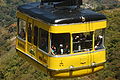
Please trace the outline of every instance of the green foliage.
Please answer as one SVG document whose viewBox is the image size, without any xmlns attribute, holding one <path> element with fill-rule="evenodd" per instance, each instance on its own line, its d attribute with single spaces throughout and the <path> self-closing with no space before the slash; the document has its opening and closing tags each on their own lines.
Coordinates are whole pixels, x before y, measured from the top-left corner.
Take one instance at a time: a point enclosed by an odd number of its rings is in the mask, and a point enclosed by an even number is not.
<svg viewBox="0 0 120 80">
<path fill-rule="evenodd" d="M 91 5 L 93 8 L 94 6 L 94 10 L 100 11 L 101 10 L 110 9 L 119 8 L 120 6 L 120 1 L 118 0 L 83 0 L 83 2 L 84 2 Z"/>
<path fill-rule="evenodd" d="M 16 15 L 15 17 L 16 13 L 17 6 L 30 2 L 34 2 L 36 0 L 0 0 L 0 27 L 7 26 L 8 26 L 16 21 L 16 17 L 15 19 Z"/>
</svg>

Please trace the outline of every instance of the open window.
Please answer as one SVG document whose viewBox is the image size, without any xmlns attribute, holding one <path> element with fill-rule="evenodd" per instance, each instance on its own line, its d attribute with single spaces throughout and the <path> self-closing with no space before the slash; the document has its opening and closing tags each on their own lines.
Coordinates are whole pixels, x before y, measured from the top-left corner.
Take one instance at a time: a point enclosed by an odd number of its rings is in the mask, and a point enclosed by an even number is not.
<svg viewBox="0 0 120 80">
<path fill-rule="evenodd" d="M 39 31 L 39 48 L 44 51 L 47 52 L 48 52 L 48 32 L 40 28 Z"/>
<path fill-rule="evenodd" d="M 81 52 L 88 51 L 92 50 L 92 44 L 93 36 L 93 32 L 89 32 L 85 33 L 77 33 L 72 35 L 73 37 L 73 51 L 74 53 Z"/>
<path fill-rule="evenodd" d="M 70 34 L 69 33 L 55 34 L 51 33 L 51 54 L 56 55 L 69 54 L 70 52 Z"/>
<path fill-rule="evenodd" d="M 26 40 L 26 31 L 25 33 L 26 29 L 26 21 L 22 20 L 23 19 L 18 19 L 18 34 L 19 38 L 20 38 L 24 40 Z"/>
<path fill-rule="evenodd" d="M 104 49 L 105 48 L 104 45 L 104 39 L 105 33 L 105 29 L 99 29 L 101 30 L 96 30 L 95 33 L 95 50 Z"/>
<path fill-rule="evenodd" d="M 38 46 L 37 45 L 38 39 L 38 27 L 36 26 L 34 26 L 34 45 Z"/>
<path fill-rule="evenodd" d="M 30 23 L 28 23 L 28 42 L 32 43 L 32 24 Z"/>
</svg>

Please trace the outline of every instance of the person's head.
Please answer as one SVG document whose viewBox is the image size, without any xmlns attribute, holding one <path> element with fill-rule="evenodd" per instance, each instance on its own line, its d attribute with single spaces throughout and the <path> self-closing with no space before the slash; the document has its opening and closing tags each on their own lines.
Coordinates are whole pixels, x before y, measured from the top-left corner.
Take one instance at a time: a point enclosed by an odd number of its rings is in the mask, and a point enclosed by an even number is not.
<svg viewBox="0 0 120 80">
<path fill-rule="evenodd" d="M 81 33 L 79 35 L 80 37 L 84 37 L 82 36 L 85 34 Z"/>
<path fill-rule="evenodd" d="M 104 37 L 100 35 L 98 37 L 101 39 Z"/>
<path fill-rule="evenodd" d="M 56 47 L 54 45 L 53 49 L 56 50 Z"/>
<path fill-rule="evenodd" d="M 63 48 L 63 44 L 60 44 L 60 48 Z"/>
<path fill-rule="evenodd" d="M 53 43 L 51 47 L 52 49 L 56 49 L 55 45 Z"/>
<path fill-rule="evenodd" d="M 79 38 L 78 34 L 75 38 L 77 38 L 75 39 Z"/>
<path fill-rule="evenodd" d="M 70 46 L 68 44 L 70 43 L 66 43 L 65 48 L 68 48 Z"/>
</svg>

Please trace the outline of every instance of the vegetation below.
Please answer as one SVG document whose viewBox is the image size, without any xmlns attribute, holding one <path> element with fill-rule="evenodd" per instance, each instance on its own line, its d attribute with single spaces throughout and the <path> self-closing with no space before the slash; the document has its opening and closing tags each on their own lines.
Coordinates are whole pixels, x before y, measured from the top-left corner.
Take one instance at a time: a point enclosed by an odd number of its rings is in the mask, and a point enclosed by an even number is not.
<svg viewBox="0 0 120 80">
<path fill-rule="evenodd" d="M 26 61 L 18 56 L 15 52 L 15 45 L 16 27 L 16 17 L 15 19 L 16 8 L 17 6 L 25 3 L 34 1 L 36 0 L 0 0 L 0 80 L 50 80 L 50 77 L 39 70 L 37 69 Z M 119 29 L 120 21 L 120 8 L 115 8 L 118 7 L 119 7 L 119 5 L 112 7 L 115 9 L 110 9 L 111 5 L 110 7 L 106 5 L 109 8 L 104 8 L 110 10 L 103 10 L 99 12 L 102 13 L 106 15 L 108 19 L 108 27 L 106 30 L 106 41 L 107 57 L 107 61 L 105 69 L 96 73 L 87 76 L 75 78 L 65 80 L 120 80 L 120 27 Z M 98 3 L 96 4 L 102 3 L 103 0 L 94 0 L 94 3 Z M 89 3 L 93 1 L 93 0 L 91 0 L 89 0 L 89 2 L 87 2 L 88 0 L 85 1 L 88 3 Z M 112 1 L 114 0 L 110 0 L 108 1 Z M 97 10 L 98 6 L 96 9 Z M 53 80 L 52 78 L 51 80 Z"/>
</svg>

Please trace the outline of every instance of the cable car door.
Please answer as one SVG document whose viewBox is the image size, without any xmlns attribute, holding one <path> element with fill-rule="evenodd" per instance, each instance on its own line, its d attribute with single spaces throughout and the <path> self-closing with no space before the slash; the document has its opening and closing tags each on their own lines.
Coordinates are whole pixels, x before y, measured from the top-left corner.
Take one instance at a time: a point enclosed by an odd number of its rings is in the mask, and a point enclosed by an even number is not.
<svg viewBox="0 0 120 80">
<path fill-rule="evenodd" d="M 34 38 L 35 34 L 34 35 L 35 31 L 34 22 L 31 18 L 28 18 L 27 27 L 27 53 L 34 58 L 35 58 L 36 54 L 36 50 L 35 37 Z"/>
<path fill-rule="evenodd" d="M 88 65 L 90 65 L 91 66 L 94 61 L 93 62 L 94 56 L 92 53 L 94 49 L 93 50 L 94 46 L 94 32 L 92 31 L 93 29 L 92 23 L 91 22 L 87 22 L 86 25 L 86 30 L 89 34 L 90 35 L 93 37 L 89 40 L 93 40 L 91 41 L 87 40 L 90 42 L 88 44 L 92 46 L 90 47 L 89 47 L 88 60 Z M 90 67 L 87 71 L 89 72 L 87 73 L 91 73 L 93 69 L 91 68 Z M 91 33 L 92 33 L 92 34 L 91 35 Z M 87 45 L 87 44 L 86 43 L 86 45 Z"/>
</svg>

